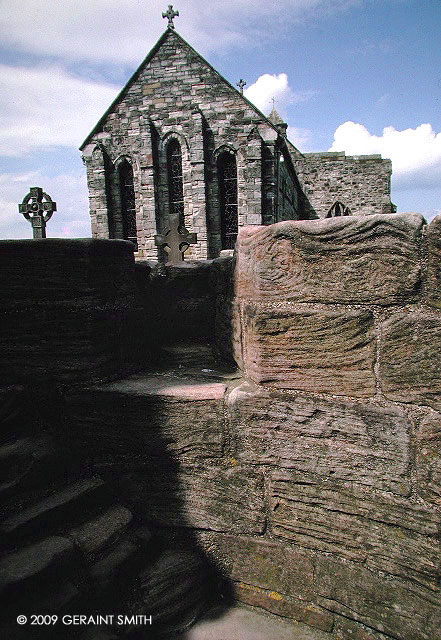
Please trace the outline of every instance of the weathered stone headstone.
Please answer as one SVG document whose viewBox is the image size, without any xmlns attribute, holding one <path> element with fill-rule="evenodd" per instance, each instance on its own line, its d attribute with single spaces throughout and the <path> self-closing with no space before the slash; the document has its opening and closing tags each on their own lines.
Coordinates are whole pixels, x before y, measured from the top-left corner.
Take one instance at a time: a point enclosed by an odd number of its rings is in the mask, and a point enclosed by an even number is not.
<svg viewBox="0 0 441 640">
<path fill-rule="evenodd" d="M 177 264 L 184 261 L 184 254 L 191 244 L 196 244 L 197 240 L 197 234 L 189 232 L 181 223 L 178 215 L 170 216 L 170 221 L 169 228 L 162 234 L 155 235 L 155 245 L 163 249 L 165 255 L 160 256 L 160 261 L 172 264 Z"/>
<path fill-rule="evenodd" d="M 36 239 L 46 238 L 46 224 L 56 209 L 56 204 L 49 195 L 44 192 L 41 187 L 30 187 L 30 191 L 24 198 L 21 204 L 18 205 L 20 213 L 31 223 L 33 231 L 33 238 Z"/>
</svg>

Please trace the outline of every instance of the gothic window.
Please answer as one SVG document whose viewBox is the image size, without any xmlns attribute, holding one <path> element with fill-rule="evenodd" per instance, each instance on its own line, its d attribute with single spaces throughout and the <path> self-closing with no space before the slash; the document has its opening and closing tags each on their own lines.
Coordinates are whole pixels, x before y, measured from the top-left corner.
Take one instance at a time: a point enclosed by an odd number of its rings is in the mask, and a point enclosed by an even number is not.
<svg viewBox="0 0 441 640">
<path fill-rule="evenodd" d="M 180 144 L 176 139 L 172 139 L 167 146 L 167 164 L 168 180 L 169 202 L 169 211 L 170 215 L 178 215 L 180 222 L 183 222 L 184 212 L 183 184 L 182 163 L 182 156 Z"/>
<path fill-rule="evenodd" d="M 223 152 L 218 159 L 219 197 L 220 201 L 221 241 L 222 249 L 234 249 L 238 231 L 238 207 L 237 184 L 237 172 L 235 156 L 231 153 L 227 152 Z"/>
<path fill-rule="evenodd" d="M 336 201 L 329 210 L 326 217 L 328 218 L 342 216 L 351 216 L 351 210 L 345 205 L 339 201 Z"/>
<path fill-rule="evenodd" d="M 123 237 L 133 242 L 137 248 L 137 231 L 136 220 L 135 197 L 133 174 L 133 170 L 131 164 L 125 159 L 119 168 L 119 177 L 121 204 L 121 208 L 123 231 Z"/>
</svg>

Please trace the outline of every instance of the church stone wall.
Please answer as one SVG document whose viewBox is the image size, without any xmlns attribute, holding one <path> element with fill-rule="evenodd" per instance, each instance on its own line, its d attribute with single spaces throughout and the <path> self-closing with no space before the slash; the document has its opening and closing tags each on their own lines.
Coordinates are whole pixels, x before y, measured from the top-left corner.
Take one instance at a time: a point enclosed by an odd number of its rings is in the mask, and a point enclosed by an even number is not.
<svg viewBox="0 0 441 640">
<path fill-rule="evenodd" d="M 298 155 L 292 156 L 302 186 L 306 197 L 308 217 L 316 217 L 325 218 L 329 210 L 335 202 L 339 201 L 350 208 L 352 215 L 358 215 L 386 214 L 391 212 L 390 189 L 390 179 L 392 170 L 390 160 L 383 160 L 380 155 L 346 156 L 344 152 L 327 152 L 323 153 L 305 153 L 302 158 Z"/>
</svg>

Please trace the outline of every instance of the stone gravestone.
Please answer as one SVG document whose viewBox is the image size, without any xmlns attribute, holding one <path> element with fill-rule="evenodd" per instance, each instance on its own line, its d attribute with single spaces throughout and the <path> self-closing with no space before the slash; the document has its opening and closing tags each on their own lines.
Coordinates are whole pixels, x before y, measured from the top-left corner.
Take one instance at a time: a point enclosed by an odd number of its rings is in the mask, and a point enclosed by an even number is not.
<svg viewBox="0 0 441 640">
<path fill-rule="evenodd" d="M 197 234 L 189 232 L 180 222 L 179 215 L 170 216 L 169 228 L 162 234 L 155 235 L 155 244 L 163 250 L 160 261 L 172 264 L 178 264 L 184 262 L 184 254 L 191 244 L 196 244 L 197 240 Z"/>
<path fill-rule="evenodd" d="M 39 187 L 30 187 L 30 191 L 24 198 L 21 204 L 18 205 L 20 213 L 31 223 L 33 231 L 33 238 L 36 239 L 46 238 L 46 224 L 56 210 L 56 202 L 52 201 L 51 197 L 47 194 Z"/>
</svg>

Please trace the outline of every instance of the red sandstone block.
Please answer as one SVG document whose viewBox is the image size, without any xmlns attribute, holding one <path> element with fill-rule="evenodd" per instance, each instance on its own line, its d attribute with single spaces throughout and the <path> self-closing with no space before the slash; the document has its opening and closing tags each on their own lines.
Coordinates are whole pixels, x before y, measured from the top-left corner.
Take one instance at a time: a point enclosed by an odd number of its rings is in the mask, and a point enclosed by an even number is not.
<svg viewBox="0 0 441 640">
<path fill-rule="evenodd" d="M 245 227 L 240 230 L 236 247 L 237 261 L 235 276 L 235 292 L 240 298 L 263 301 L 280 301 L 393 304 L 418 298 L 420 282 L 420 248 L 423 217 L 416 215 L 376 215 L 364 217 L 344 217 L 321 220 L 287 221 L 264 227 Z"/>
</svg>

